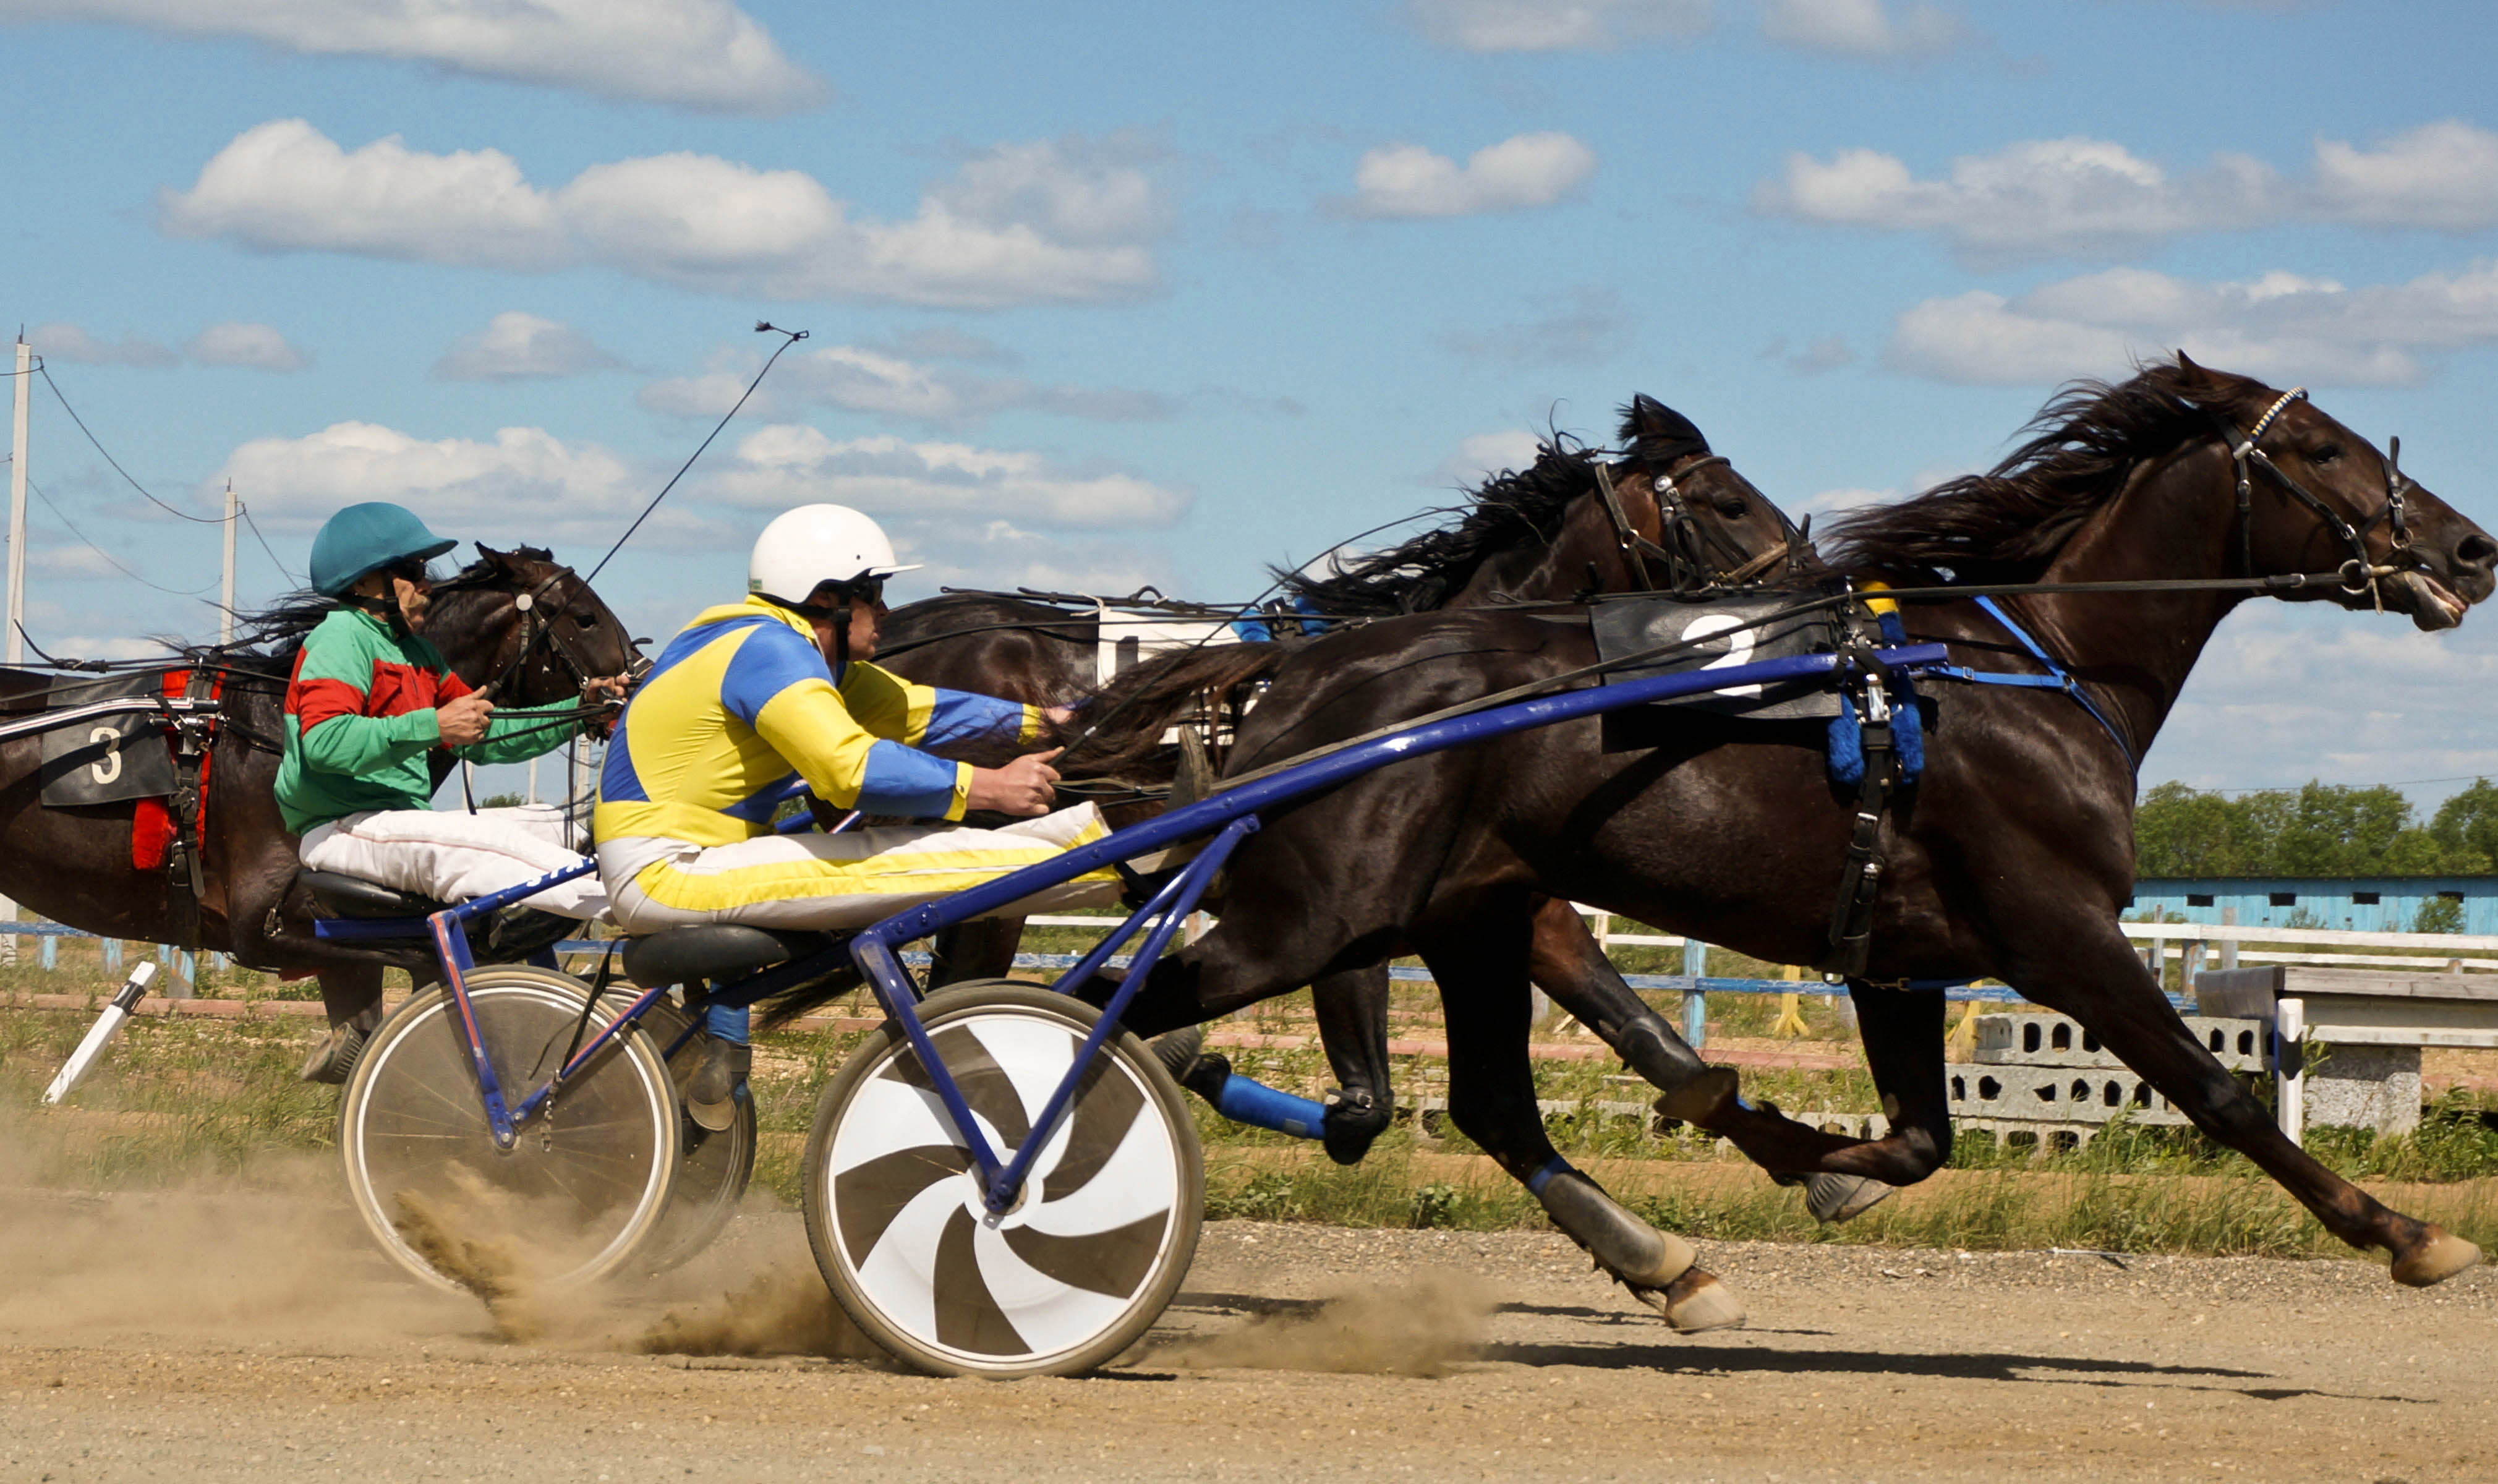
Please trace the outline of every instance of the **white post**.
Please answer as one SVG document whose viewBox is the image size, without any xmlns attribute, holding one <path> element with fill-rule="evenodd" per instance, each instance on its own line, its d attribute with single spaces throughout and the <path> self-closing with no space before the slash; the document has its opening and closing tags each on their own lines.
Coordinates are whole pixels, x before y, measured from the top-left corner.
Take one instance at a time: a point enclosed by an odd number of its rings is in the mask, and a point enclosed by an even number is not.
<svg viewBox="0 0 2498 1484">
<path fill-rule="evenodd" d="M 223 532 L 223 561 L 221 590 L 220 643 L 229 645 L 234 641 L 235 627 L 237 526 L 239 521 L 239 508 L 230 478 L 226 483 Z"/>
<path fill-rule="evenodd" d="M 32 351 L 20 333 L 16 348 L 10 521 L 8 539 L 8 575 L 6 662 L 13 667 L 22 662 L 27 494 L 27 452 Z"/>
<path fill-rule="evenodd" d="M 28 445 L 32 351 L 21 331 L 16 343 L 11 470 L 11 503 L 8 541 L 5 657 L 8 664 L 15 667 L 22 661 Z M 17 936 L 0 934 L 0 965 L 16 966 L 17 959 Z M 15 921 L 19 916 L 15 900 L 0 896 L 0 920 Z"/>
</svg>

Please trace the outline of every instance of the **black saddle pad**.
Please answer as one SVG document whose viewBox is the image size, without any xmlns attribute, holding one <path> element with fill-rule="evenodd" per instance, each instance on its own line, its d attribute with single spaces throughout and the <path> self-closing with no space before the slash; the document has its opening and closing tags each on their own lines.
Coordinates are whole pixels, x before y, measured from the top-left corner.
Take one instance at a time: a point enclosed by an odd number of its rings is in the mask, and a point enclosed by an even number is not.
<svg viewBox="0 0 2498 1484">
<path fill-rule="evenodd" d="M 41 735 L 41 803 L 52 807 L 101 805 L 144 797 L 172 795 L 177 786 L 173 757 L 158 722 L 145 708 L 98 715 L 77 723 L 46 729 Z M 154 697 L 162 694 L 163 671 L 145 670 L 92 680 L 56 679 L 45 696 L 45 710 L 59 711 L 131 697 Z"/>
<path fill-rule="evenodd" d="M 1608 683 L 1832 652 L 1837 648 L 1838 625 L 1830 608 L 1760 622 L 1816 595 L 1791 590 L 1691 601 L 1657 596 L 1608 598 L 1591 605 L 1589 618 L 1599 657 L 1608 661 L 1691 640 L 1693 646 L 1651 661 L 1607 672 Z M 1761 720 L 1825 720 L 1838 714 L 1838 695 L 1821 680 L 1815 678 L 1782 684 L 1706 693 L 1656 704 Z"/>
<path fill-rule="evenodd" d="M 447 904 L 405 893 L 374 882 L 346 875 L 306 869 L 299 872 L 299 878 L 324 915 L 332 918 L 367 919 L 419 919 L 446 909 Z"/>
<path fill-rule="evenodd" d="M 741 924 L 717 923 L 669 929 L 629 939 L 621 952 L 624 973 L 635 984 L 646 987 L 736 978 L 819 952 L 837 941 L 837 935 L 818 932 L 768 929 Z"/>
</svg>

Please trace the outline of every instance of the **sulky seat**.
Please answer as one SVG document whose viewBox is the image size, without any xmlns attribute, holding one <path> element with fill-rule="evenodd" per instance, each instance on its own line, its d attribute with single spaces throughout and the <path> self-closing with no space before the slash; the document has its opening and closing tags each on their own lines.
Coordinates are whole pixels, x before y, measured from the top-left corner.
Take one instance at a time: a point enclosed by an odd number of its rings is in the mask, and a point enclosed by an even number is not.
<svg viewBox="0 0 2498 1484">
<path fill-rule="evenodd" d="M 447 909 L 448 904 L 406 893 L 371 881 L 342 874 L 305 869 L 299 872 L 299 880 L 312 895 L 322 914 L 334 918 L 363 919 L 421 919 Z"/>
<path fill-rule="evenodd" d="M 715 923 L 673 928 L 629 939 L 621 955 L 625 974 L 634 984 L 646 986 L 693 984 L 701 981 L 733 979 L 821 952 L 838 942 L 841 935 L 811 931 L 767 929 L 744 924 Z"/>
</svg>

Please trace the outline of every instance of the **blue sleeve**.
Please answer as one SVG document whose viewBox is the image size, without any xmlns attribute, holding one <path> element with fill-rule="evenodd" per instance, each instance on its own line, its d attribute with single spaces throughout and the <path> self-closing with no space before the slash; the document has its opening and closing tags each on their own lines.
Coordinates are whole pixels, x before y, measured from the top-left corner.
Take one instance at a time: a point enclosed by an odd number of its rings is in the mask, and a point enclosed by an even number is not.
<svg viewBox="0 0 2498 1484">
<path fill-rule="evenodd" d="M 730 659 L 721 683 L 721 706 L 751 726 L 765 706 L 788 687 L 811 678 L 831 686 L 831 674 L 819 652 L 794 631 L 777 623 L 759 622 Z"/>
<path fill-rule="evenodd" d="M 1027 709 L 1022 704 L 977 694 L 935 688 L 936 699 L 917 746 L 932 751 L 947 746 L 1001 738 L 1011 741 L 1023 740 Z"/>
<path fill-rule="evenodd" d="M 952 812 L 959 772 L 958 765 L 896 742 L 880 740 L 871 747 L 856 807 L 868 813 L 918 819 L 945 819 Z"/>
</svg>

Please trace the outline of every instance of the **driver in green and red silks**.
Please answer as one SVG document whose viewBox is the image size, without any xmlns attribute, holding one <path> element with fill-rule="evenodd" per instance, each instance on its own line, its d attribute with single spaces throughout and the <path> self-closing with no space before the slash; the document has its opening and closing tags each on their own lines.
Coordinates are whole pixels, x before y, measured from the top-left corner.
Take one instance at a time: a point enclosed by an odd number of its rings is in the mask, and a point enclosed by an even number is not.
<svg viewBox="0 0 2498 1484">
<path fill-rule="evenodd" d="M 433 810 L 432 759 L 440 750 L 473 762 L 519 762 L 559 749 L 583 726 L 580 707 L 570 699 L 540 708 L 500 708 L 460 680 L 424 633 L 433 585 L 428 565 L 458 544 L 432 532 L 417 515 L 392 502 L 367 502 L 340 509 L 317 532 L 311 554 L 311 584 L 338 605 L 303 640 L 285 694 L 282 752 L 274 789 L 285 825 L 300 837 L 299 857 L 307 868 L 353 876 L 439 902 L 471 899 L 583 861 L 563 809 L 556 804 L 456 812 Z M 343 1082 L 380 1013 L 378 998 L 368 1007 L 337 1010 L 330 1037 L 304 1066 L 305 1081 Z M 599 918 L 608 904 L 598 878 L 592 873 L 530 896 L 525 905 L 567 918 Z M 622 697 L 629 684 L 622 675 L 591 682 L 590 691 Z"/>
</svg>

